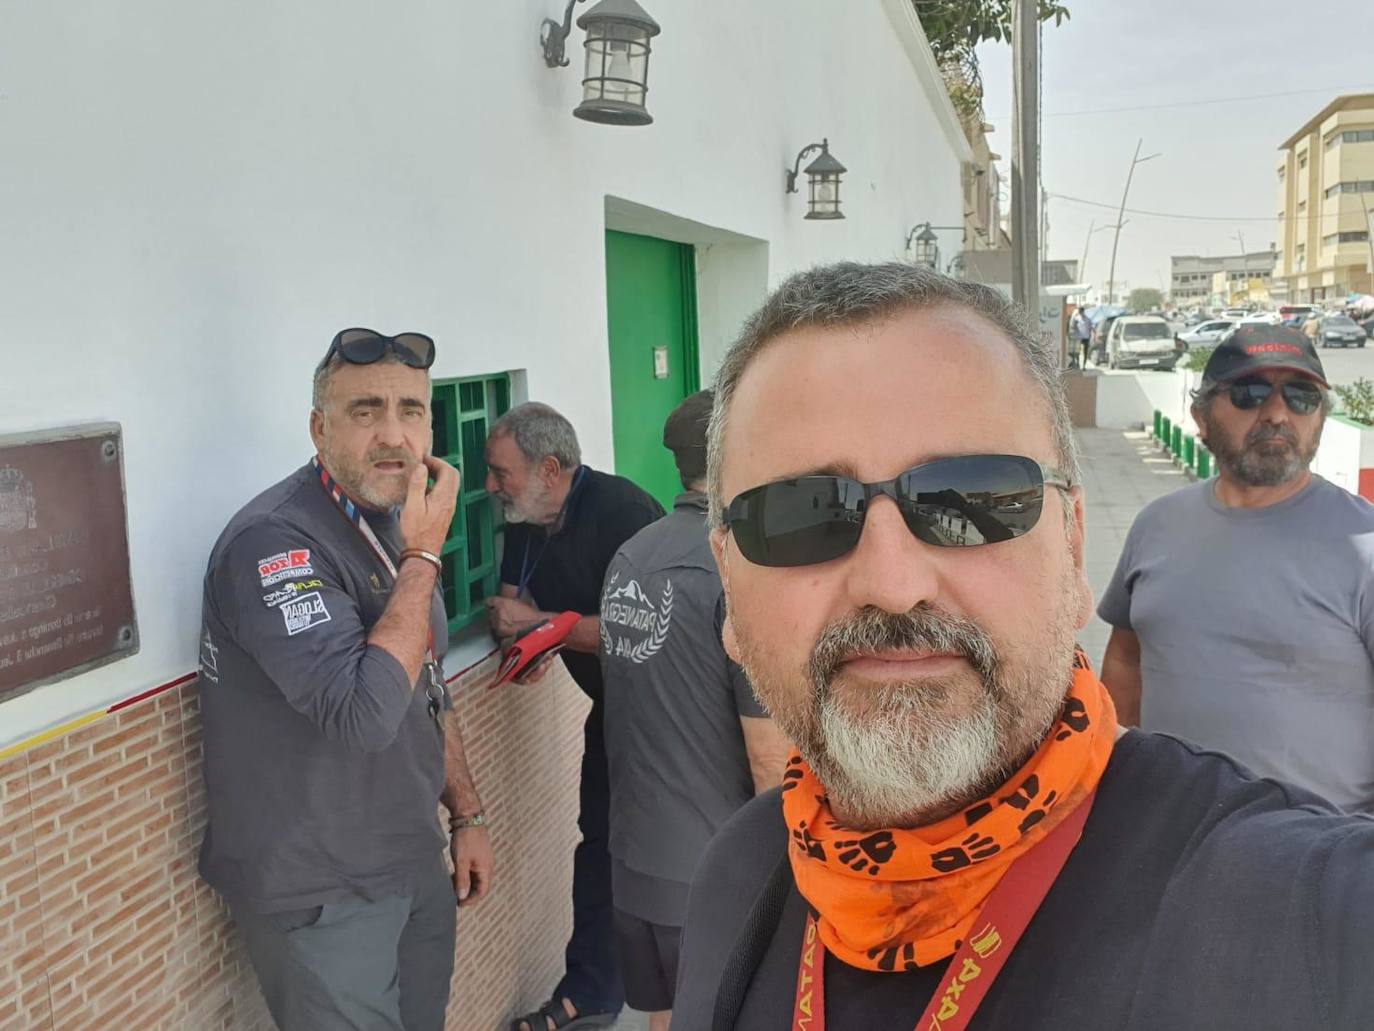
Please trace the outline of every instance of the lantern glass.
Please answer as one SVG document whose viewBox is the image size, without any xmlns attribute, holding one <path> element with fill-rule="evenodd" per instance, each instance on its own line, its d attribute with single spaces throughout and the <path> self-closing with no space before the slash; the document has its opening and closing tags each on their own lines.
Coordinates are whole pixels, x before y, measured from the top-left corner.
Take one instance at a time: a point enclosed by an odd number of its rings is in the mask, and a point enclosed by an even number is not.
<svg viewBox="0 0 1374 1031">
<path fill-rule="evenodd" d="M 641 125 L 652 123 L 652 118 L 645 109 L 647 86 L 647 73 L 650 50 L 650 32 L 643 26 L 607 18 L 588 25 L 585 40 L 586 65 L 583 102 L 573 113 L 587 120 L 617 124 Z"/>
<path fill-rule="evenodd" d="M 844 217 L 840 209 L 840 173 L 821 172 L 809 174 L 810 199 L 807 219 L 836 219 Z"/>
<path fill-rule="evenodd" d="M 933 240 L 919 240 L 917 244 L 917 262 L 937 270 L 939 266 L 939 253 L 938 244 Z"/>
</svg>

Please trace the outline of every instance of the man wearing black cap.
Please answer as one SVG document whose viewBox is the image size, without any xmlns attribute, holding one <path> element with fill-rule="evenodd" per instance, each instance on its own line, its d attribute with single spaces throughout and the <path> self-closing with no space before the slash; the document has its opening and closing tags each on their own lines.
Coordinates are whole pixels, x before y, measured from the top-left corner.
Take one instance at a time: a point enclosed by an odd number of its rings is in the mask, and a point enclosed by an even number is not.
<svg viewBox="0 0 1374 1031">
<path fill-rule="evenodd" d="M 199 872 L 228 901 L 271 1013 L 281 1031 L 348 1027 L 393 1031 L 442 1031 L 454 960 L 456 907 L 480 900 L 490 886 L 493 853 L 440 666 L 448 642 L 439 588 L 440 553 L 454 511 L 459 475 L 433 455 L 429 403 L 434 341 L 420 334 L 382 335 L 363 328 L 339 332 L 316 370 L 309 427 L 316 456 L 238 511 L 216 543 L 205 575 L 199 689 L 204 726 L 208 817 Z M 451 814 L 451 842 L 437 820 L 440 800 Z M 455 866 L 451 876 L 442 857 L 447 843 Z"/>
<path fill-rule="evenodd" d="M 669 515 L 639 532 L 621 547 L 610 564 L 602 596 L 600 621 L 606 700 L 606 742 L 611 782 L 611 850 L 617 946 L 629 1005 L 651 1014 L 651 1030 L 666 1031 L 673 1002 L 681 928 L 685 918 L 688 889 L 698 859 L 718 827 L 756 793 L 779 784 L 788 745 L 755 698 L 742 670 L 727 658 L 721 642 L 724 596 L 707 537 L 706 440 L 713 396 L 705 390 L 689 396 L 670 415 L 664 426 L 663 445 L 673 452 L 684 489 Z"/>
<path fill-rule="evenodd" d="M 1174 734 L 1229 754 L 1258 773 L 1308 788 L 1351 811 L 1374 812 L 1374 590 L 1374 505 L 1310 472 L 1330 404 L 1323 367 L 1310 339 L 1292 328 L 1254 324 L 1234 331 L 1211 355 L 1191 410 L 1202 440 L 1215 456 L 1219 476 L 1172 493 L 1141 510 L 1129 534 L 1115 574 L 1100 603 L 1099 615 L 1114 627 L 1103 662 L 1103 680 L 1113 695 L 1122 723 Z"/>
</svg>

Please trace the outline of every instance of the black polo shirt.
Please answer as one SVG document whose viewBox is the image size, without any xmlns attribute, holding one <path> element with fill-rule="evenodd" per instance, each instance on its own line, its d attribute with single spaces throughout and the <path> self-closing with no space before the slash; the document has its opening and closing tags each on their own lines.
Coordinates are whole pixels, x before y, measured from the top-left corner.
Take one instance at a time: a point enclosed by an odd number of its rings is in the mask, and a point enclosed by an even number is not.
<svg viewBox="0 0 1374 1031">
<path fill-rule="evenodd" d="M 1367 972 L 1374 952 L 1374 818 L 1340 815 L 1330 804 L 1300 789 L 1257 778 L 1231 760 L 1167 737 L 1131 731 L 1117 741 L 1080 840 L 971 1022 L 980 1031 L 1261 1031 L 1302 1028 L 1359 1031 L 1374 1028 L 1374 981 Z M 716 836 L 694 874 L 673 1015 L 673 1031 L 711 1031 L 722 980 L 744 994 L 734 1031 L 786 1031 L 790 1027 L 807 908 L 783 860 L 790 839 L 776 788 L 746 805 Z M 837 1030 L 910 1031 L 937 987 L 949 961 L 902 973 L 877 973 L 848 966 L 828 953 L 824 964 L 826 1025 Z M 768 916 L 755 905 L 781 862 L 784 893 Z M 757 963 L 739 962 L 752 944 Z"/>
<path fill-rule="evenodd" d="M 609 565 L 618 549 L 639 530 L 664 516 L 664 509 L 653 497 L 626 478 L 582 467 L 576 472 L 561 527 L 550 535 L 549 528 L 524 524 L 510 524 L 506 527 L 501 582 L 517 588 L 523 584 L 536 607 L 547 612 L 574 611 L 587 616 L 599 616 L 602 585 Z M 599 704 L 603 695 L 601 667 L 598 654 L 564 650 L 561 655 L 571 675 L 585 693 Z"/>
</svg>

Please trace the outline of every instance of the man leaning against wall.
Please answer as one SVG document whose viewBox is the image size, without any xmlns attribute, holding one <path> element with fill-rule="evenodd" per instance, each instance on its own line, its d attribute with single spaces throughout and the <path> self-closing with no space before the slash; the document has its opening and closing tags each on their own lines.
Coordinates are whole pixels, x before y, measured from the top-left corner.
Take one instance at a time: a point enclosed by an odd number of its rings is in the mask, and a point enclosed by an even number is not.
<svg viewBox="0 0 1374 1031">
<path fill-rule="evenodd" d="M 611 559 L 625 541 L 664 514 L 658 502 L 629 480 L 584 466 L 575 430 L 565 417 L 546 404 L 531 401 L 507 411 L 492 427 L 486 444 L 487 490 L 501 503 L 506 521 L 500 595 L 486 600 L 492 630 L 503 642 L 556 613 L 575 612 L 581 616 L 566 639 L 562 657 L 570 675 L 593 702 L 584 726 L 584 745 L 580 777 L 578 825 L 582 838 L 573 855 L 573 931 L 565 950 L 565 973 L 548 1000 L 536 1010 L 511 1021 L 511 1031 L 539 1031 L 611 1025 L 624 1004 L 624 991 L 614 949 L 610 858 L 608 851 L 609 787 L 603 729 L 603 683 L 598 653 L 601 588 Z M 535 670 L 523 682 L 541 679 L 542 670 Z"/>
<path fill-rule="evenodd" d="M 423 334 L 383 335 L 356 328 L 336 335 L 315 373 L 308 427 L 317 455 L 235 514 L 214 547 L 205 579 L 200 678 L 209 815 L 199 871 L 227 900 L 271 1012 L 281 1031 L 344 1027 L 384 1031 L 442 1031 L 454 959 L 456 908 L 484 897 L 492 879 L 492 850 L 439 663 L 448 642 L 437 560 L 455 508 L 458 472 L 430 454 L 429 375 L 435 344 Z M 440 830 L 438 802 L 451 812 L 451 840 Z"/>
</svg>

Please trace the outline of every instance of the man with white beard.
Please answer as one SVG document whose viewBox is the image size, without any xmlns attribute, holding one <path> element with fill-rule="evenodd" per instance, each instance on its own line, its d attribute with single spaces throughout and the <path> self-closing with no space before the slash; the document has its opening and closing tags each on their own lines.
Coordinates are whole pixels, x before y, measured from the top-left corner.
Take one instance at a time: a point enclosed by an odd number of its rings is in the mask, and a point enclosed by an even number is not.
<svg viewBox="0 0 1374 1031">
<path fill-rule="evenodd" d="M 609 833 L 609 780 L 603 730 L 603 686 L 600 659 L 599 605 L 607 568 L 618 549 L 639 530 L 665 515 L 657 501 L 629 480 L 584 466 L 576 433 L 566 418 L 547 404 L 529 402 L 512 408 L 493 424 L 486 444 L 487 490 L 502 505 L 506 521 L 500 595 L 486 600 L 491 628 L 503 641 L 553 615 L 572 610 L 582 615 L 565 640 L 562 658 L 571 676 L 593 703 L 585 724 L 578 821 L 582 839 L 574 854 L 573 892 L 574 928 L 565 951 L 565 974 L 545 1004 L 511 1022 L 511 1031 L 541 1031 L 610 1025 L 624 1004 L 624 991 L 615 954 Z M 541 679 L 543 670 L 535 670 L 524 682 Z"/>
<path fill-rule="evenodd" d="M 675 1031 L 874 1029 L 1221 1029 L 1374 1027 L 1374 986 L 1371 982 L 1374 822 L 1343 816 L 1314 795 L 1253 777 L 1227 759 L 1164 737 L 1119 729 L 1110 697 L 1073 643 L 1093 604 L 1083 571 L 1084 498 L 1057 358 L 1022 315 L 993 290 L 910 265 L 839 264 L 799 274 L 782 284 L 750 321 L 718 371 L 709 453 L 712 542 L 727 598 L 726 649 L 744 666 L 763 704 L 796 746 L 780 789 L 752 801 L 718 834 L 698 867 L 690 897 L 673 1023 Z"/>
</svg>

